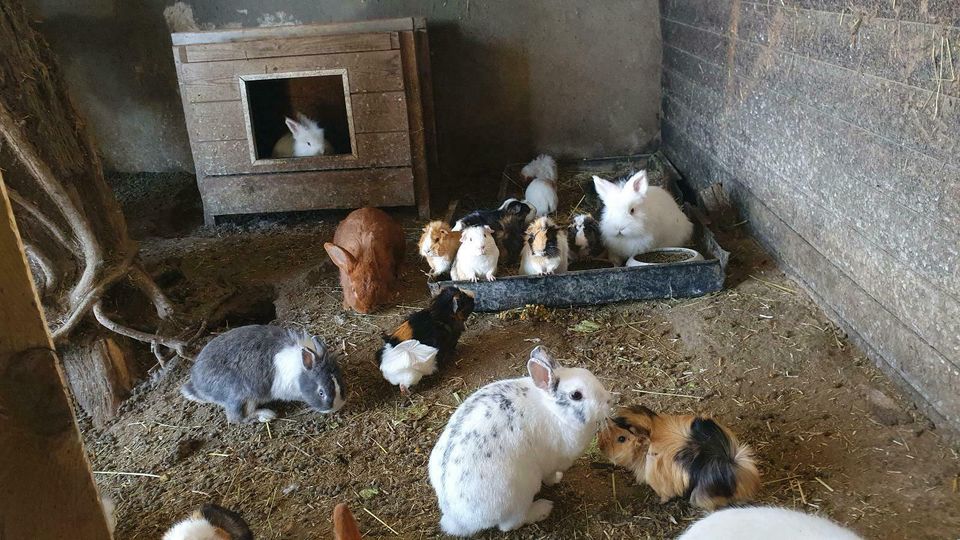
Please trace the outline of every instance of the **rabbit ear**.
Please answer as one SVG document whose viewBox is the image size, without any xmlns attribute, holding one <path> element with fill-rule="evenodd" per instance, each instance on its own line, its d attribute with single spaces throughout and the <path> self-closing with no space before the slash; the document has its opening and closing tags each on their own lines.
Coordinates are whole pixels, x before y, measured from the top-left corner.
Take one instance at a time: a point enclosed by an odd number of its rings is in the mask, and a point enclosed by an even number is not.
<svg viewBox="0 0 960 540">
<path fill-rule="evenodd" d="M 291 133 L 296 135 L 301 129 L 302 131 L 303 126 L 295 120 L 285 116 L 285 122 L 287 126 Z"/>
<path fill-rule="evenodd" d="M 619 195 L 619 190 L 615 184 L 598 176 L 594 175 L 593 178 L 595 189 L 598 195 L 603 201 L 607 201 Z"/>
<path fill-rule="evenodd" d="M 646 170 L 642 170 L 629 178 L 624 186 L 624 190 L 628 190 L 641 196 L 644 196 L 648 190 L 649 184 L 648 178 Z"/>
<path fill-rule="evenodd" d="M 544 347 L 539 346 L 532 350 L 527 366 L 528 371 L 536 386 L 541 389 L 553 393 L 556 389 L 558 382 L 555 376 L 554 371 L 556 364 L 552 357 L 547 353 Z"/>
<path fill-rule="evenodd" d="M 340 503 L 335 507 L 333 515 L 334 530 L 335 540 L 361 540 L 361 535 L 356 521 L 346 504 Z"/>
<path fill-rule="evenodd" d="M 317 354 L 313 351 L 306 347 L 301 347 L 302 362 L 303 368 L 309 371 L 313 369 L 315 364 L 317 360 Z"/>
<path fill-rule="evenodd" d="M 324 244 L 324 248 L 333 262 L 340 268 L 348 272 L 355 266 L 357 262 L 355 257 L 347 251 L 339 246 L 329 242 Z"/>
</svg>

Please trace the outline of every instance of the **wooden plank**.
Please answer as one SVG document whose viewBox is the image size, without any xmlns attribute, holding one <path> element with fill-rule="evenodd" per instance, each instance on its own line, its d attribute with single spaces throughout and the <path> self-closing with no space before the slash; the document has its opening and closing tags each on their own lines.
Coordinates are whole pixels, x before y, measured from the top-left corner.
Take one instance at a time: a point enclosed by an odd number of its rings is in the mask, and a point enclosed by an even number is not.
<svg viewBox="0 0 960 540">
<path fill-rule="evenodd" d="M 12 539 L 53 540 L 76 538 L 96 540 L 110 538 L 98 496 L 53 346 L 30 273 L 4 184 L 0 178 L 0 306 L 0 397 L 0 504 L 0 537 Z"/>
<path fill-rule="evenodd" d="M 354 208 L 365 206 L 406 206 L 414 203 L 412 170 L 408 167 L 343 171 L 287 173 L 276 174 L 225 176 L 204 178 L 200 185 L 201 193 L 212 215 L 220 215 L 296 211 L 317 209 Z"/>
<path fill-rule="evenodd" d="M 429 186 L 427 176 L 428 172 L 426 152 L 426 146 L 420 76 L 414 31 L 399 33 L 402 57 L 410 127 L 409 134 L 418 212 L 422 219 L 429 219 L 430 213 Z"/>
<path fill-rule="evenodd" d="M 283 39 L 271 38 L 253 41 L 200 44 L 185 46 L 186 62 L 204 62 L 261 58 L 375 51 L 392 49 L 392 33 L 388 32 L 381 33 L 325 35 Z"/>
<path fill-rule="evenodd" d="M 184 99 L 190 103 L 236 100 L 240 99 L 239 76 L 343 68 L 349 69 L 350 93 L 402 91 L 404 87 L 400 54 L 397 50 L 367 52 L 255 59 L 200 63 L 185 63 L 180 66 L 180 88 Z"/>
<path fill-rule="evenodd" d="M 405 96 L 403 92 L 382 92 L 376 93 L 353 94 L 351 98 L 355 133 L 408 131 L 408 123 Z M 195 141 L 200 142 L 238 140 L 245 140 L 247 136 L 242 101 L 215 102 L 197 103 L 192 105 L 192 113 L 188 120 L 188 128 Z"/>
<path fill-rule="evenodd" d="M 317 24 L 311 24 L 271 27 L 231 29 L 194 32 L 183 32 L 170 34 L 173 45 L 188 45 L 206 43 L 221 43 L 269 39 L 288 38 L 340 34 L 407 31 L 415 29 L 415 20 L 411 18 L 395 18 L 343 23 Z"/>
<path fill-rule="evenodd" d="M 410 165 L 410 148 L 409 137 L 406 132 L 391 132 L 387 133 L 362 133 L 356 135 L 357 156 L 348 154 L 272 160 L 259 160 L 251 164 L 248 144 L 246 140 L 198 142 L 195 157 L 198 169 L 204 171 L 205 175 L 222 175 L 340 169 L 354 169 L 372 167 L 393 167 Z"/>
</svg>

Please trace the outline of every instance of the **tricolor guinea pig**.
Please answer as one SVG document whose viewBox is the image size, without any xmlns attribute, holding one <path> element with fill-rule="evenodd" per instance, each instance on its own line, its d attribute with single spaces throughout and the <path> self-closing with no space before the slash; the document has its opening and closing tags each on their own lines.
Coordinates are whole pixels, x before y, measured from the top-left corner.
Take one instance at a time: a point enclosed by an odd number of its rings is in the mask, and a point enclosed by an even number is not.
<svg viewBox="0 0 960 540">
<path fill-rule="evenodd" d="M 525 237 L 525 242 L 521 252 L 520 275 L 545 275 L 566 272 L 568 264 L 568 253 L 569 249 L 566 230 L 559 227 L 548 217 L 542 217 L 533 221 L 527 229 Z"/>
</svg>

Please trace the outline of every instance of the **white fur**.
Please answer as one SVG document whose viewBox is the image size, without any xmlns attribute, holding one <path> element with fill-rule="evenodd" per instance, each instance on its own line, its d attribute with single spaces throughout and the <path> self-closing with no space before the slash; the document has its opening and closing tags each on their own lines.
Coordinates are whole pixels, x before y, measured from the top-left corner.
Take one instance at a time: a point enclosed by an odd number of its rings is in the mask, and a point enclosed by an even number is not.
<svg viewBox="0 0 960 540">
<path fill-rule="evenodd" d="M 329 154 L 333 153 L 333 146 L 324 138 L 324 130 L 314 121 L 299 113 L 297 121 L 286 117 L 285 121 L 290 133 L 285 134 L 275 143 L 272 154 L 273 158 L 294 157 L 304 157 Z"/>
<path fill-rule="evenodd" d="M 559 255 L 555 257 L 548 257 L 538 254 L 534 254 L 531 249 L 529 243 L 525 242 L 521 251 L 520 275 L 547 275 L 564 273 L 567 271 L 569 262 L 569 248 L 566 230 L 559 230 L 557 236 Z"/>
<path fill-rule="evenodd" d="M 271 388 L 271 394 L 275 400 L 302 401 L 302 395 L 299 385 L 299 378 L 304 369 L 301 344 L 287 346 L 274 356 L 274 376 Z"/>
<path fill-rule="evenodd" d="M 109 532 L 111 535 L 115 532 L 117 522 L 116 511 L 116 506 L 114 500 L 109 496 L 101 496 L 101 502 Z"/>
<path fill-rule="evenodd" d="M 395 348 L 389 344 L 385 344 L 380 368 L 383 375 L 387 381 L 394 385 L 400 385 L 410 387 L 418 383 L 423 376 L 434 374 L 437 370 L 436 357 L 438 353 L 437 348 L 422 344 L 417 339 L 410 339 L 399 343 Z"/>
<path fill-rule="evenodd" d="M 335 377 L 332 381 L 335 389 L 335 393 L 334 402 L 329 412 L 327 413 L 332 413 L 336 412 L 342 408 L 346 402 L 346 398 L 343 394 L 343 392 Z"/>
<path fill-rule="evenodd" d="M 525 178 L 538 178 L 553 182 L 557 181 L 557 168 L 555 160 L 550 156 L 545 154 L 541 154 L 521 169 L 521 175 Z"/>
<path fill-rule="evenodd" d="M 445 533 L 456 536 L 468 536 L 487 528 L 496 527 L 505 532 L 544 519 L 550 514 L 553 502 L 543 499 L 533 500 L 541 486 L 555 484 L 582 453 L 593 438 L 600 422 L 609 412 L 610 394 L 589 371 L 579 368 L 565 368 L 554 364 L 551 373 L 557 383 L 556 392 L 538 387 L 530 377 L 498 381 L 483 387 L 465 400 L 453 415 L 430 455 L 429 474 L 431 484 L 435 490 L 442 515 L 440 526 Z M 581 392 L 584 398 L 571 407 L 569 399 L 575 390 Z M 531 355 L 528 371 L 534 362 L 539 346 Z M 559 404 L 559 397 L 567 399 L 568 406 Z M 582 421 L 573 413 L 577 410 L 582 411 Z"/>
<path fill-rule="evenodd" d="M 575 231 L 574 239 L 575 251 L 570 253 L 571 258 L 578 258 L 578 259 L 588 253 L 590 248 L 589 243 L 584 231 L 584 223 L 587 218 L 591 216 L 587 214 L 579 214 L 575 216 L 572 224 Z"/>
<path fill-rule="evenodd" d="M 649 186 L 646 171 L 641 171 L 630 178 L 622 187 L 596 176 L 593 177 L 596 189 L 605 206 L 600 221 L 601 235 L 612 263 L 622 265 L 631 256 L 661 247 L 680 247 L 689 242 L 693 229 L 693 225 L 679 207 L 671 194 L 659 186 Z"/>
<path fill-rule="evenodd" d="M 540 178 L 535 178 L 527 187 L 525 193 L 525 198 L 534 208 L 537 217 L 541 217 L 553 213 L 558 208 L 558 199 L 555 181 L 552 181 Z"/>
<path fill-rule="evenodd" d="M 782 508 L 767 507 L 725 509 L 715 512 L 693 524 L 678 540 L 857 540 L 861 539 L 858 535 L 824 518 Z"/>
<path fill-rule="evenodd" d="M 189 518 L 177 523 L 166 532 L 161 540 L 219 540 L 223 537 L 217 535 L 218 528 L 215 527 L 203 518 Z"/>
<path fill-rule="evenodd" d="M 499 258 L 499 250 L 493 237 L 492 230 L 486 226 L 467 227 L 461 234 L 461 243 L 451 270 L 451 277 L 453 281 L 466 280 L 477 282 L 481 277 L 489 281 L 494 280 Z"/>
</svg>

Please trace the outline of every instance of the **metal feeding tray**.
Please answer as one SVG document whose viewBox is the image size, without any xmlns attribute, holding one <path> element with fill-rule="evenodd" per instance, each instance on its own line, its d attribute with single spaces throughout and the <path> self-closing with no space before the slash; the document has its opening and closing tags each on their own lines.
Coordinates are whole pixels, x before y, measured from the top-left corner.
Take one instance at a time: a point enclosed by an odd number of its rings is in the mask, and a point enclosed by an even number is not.
<svg viewBox="0 0 960 540">
<path fill-rule="evenodd" d="M 476 294 L 476 311 L 488 312 L 506 310 L 533 304 L 557 307 L 604 304 L 625 301 L 702 296 L 722 289 L 729 253 L 720 246 L 695 207 L 685 204 L 684 209 L 695 225 L 693 246 L 705 260 L 626 267 L 613 267 L 573 270 L 563 274 L 544 276 L 505 275 L 489 282 L 449 281 L 429 282 L 431 295 L 437 295 L 442 287 L 453 285 Z M 664 156 L 659 154 L 588 160 L 560 164 L 559 192 L 561 208 L 572 208 L 571 212 L 596 210 L 596 197 L 591 184 L 583 180 L 593 173 L 609 178 L 643 166 L 651 172 L 651 182 L 672 190 L 680 176 Z M 510 184 L 519 185 L 513 178 L 512 169 L 520 170 L 516 165 L 509 165 L 504 173 L 504 185 L 500 194 L 507 195 L 512 190 Z M 564 221 L 565 214 L 561 214 L 559 221 Z"/>
</svg>

